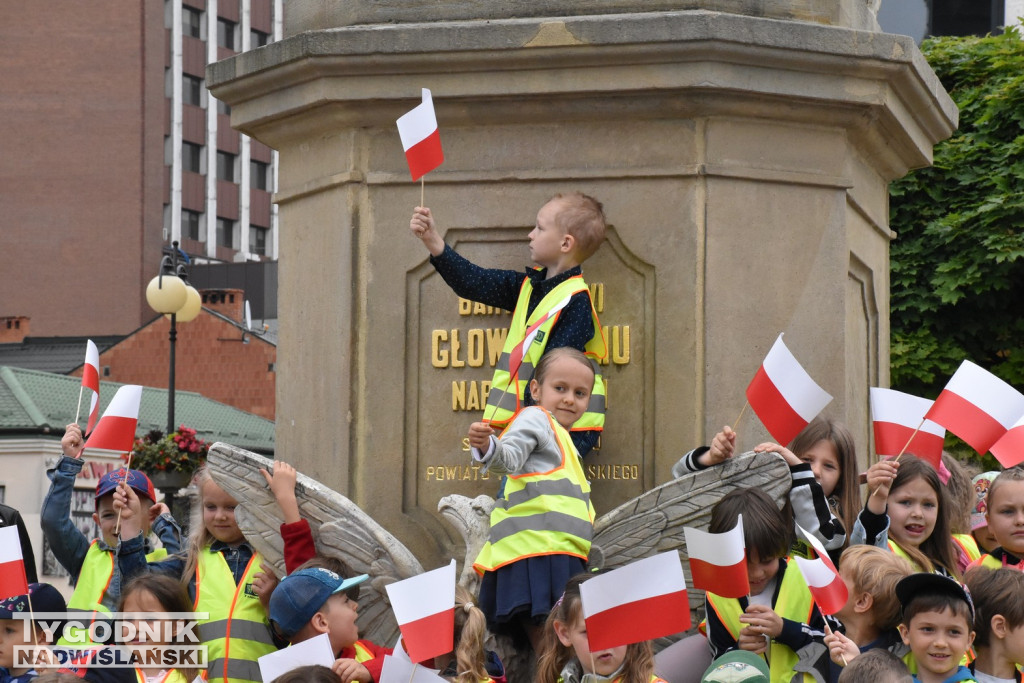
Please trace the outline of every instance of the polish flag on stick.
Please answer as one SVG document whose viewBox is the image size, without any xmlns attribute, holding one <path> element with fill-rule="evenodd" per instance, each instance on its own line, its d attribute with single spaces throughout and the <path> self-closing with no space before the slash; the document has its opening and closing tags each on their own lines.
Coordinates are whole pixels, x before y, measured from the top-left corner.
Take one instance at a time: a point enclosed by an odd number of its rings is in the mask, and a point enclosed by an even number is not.
<svg viewBox="0 0 1024 683">
<path fill-rule="evenodd" d="M 993 455 L 1004 468 L 1014 467 L 1024 461 L 1024 414 L 990 449 Z"/>
<path fill-rule="evenodd" d="M 18 530 L 16 526 L 0 527 L 0 600 L 29 593 L 27 578 Z"/>
<path fill-rule="evenodd" d="M 673 634 L 687 630 L 691 627 L 690 612 L 685 580 L 678 552 L 674 550 L 636 561 L 607 573 L 597 575 L 580 584 L 582 605 L 591 653 L 598 651 Z"/>
<path fill-rule="evenodd" d="M 138 385 L 124 385 L 118 389 L 96 427 L 85 444 L 86 448 L 106 449 L 126 453 L 132 450 L 137 425 L 142 393 L 142 387 Z"/>
<path fill-rule="evenodd" d="M 797 531 L 812 548 L 818 557 L 811 559 L 799 557 L 794 557 L 814 600 L 823 614 L 834 614 L 844 606 L 848 598 L 848 589 L 839 575 L 838 571 L 820 540 L 798 525 L 796 525 Z"/>
<path fill-rule="evenodd" d="M 99 403 L 99 355 L 97 347 L 92 340 L 87 340 L 87 349 L 83 366 L 83 371 L 75 422 L 78 422 L 83 389 L 88 388 L 92 391 L 89 415 L 85 432 L 85 436 L 89 435 L 95 426 L 98 415 Z"/>
<path fill-rule="evenodd" d="M 419 662 L 453 651 L 456 572 L 455 559 L 449 565 L 385 586 L 400 629 L 405 649 L 412 661 Z"/>
<path fill-rule="evenodd" d="M 869 391 L 876 453 L 880 456 L 899 456 L 905 452 L 909 452 L 930 463 L 937 471 L 940 467 L 945 431 L 941 426 L 925 419 L 926 414 L 933 404 L 930 400 L 890 389 L 873 387 Z"/>
<path fill-rule="evenodd" d="M 745 544 L 742 525 L 742 515 L 738 515 L 737 525 L 732 530 L 722 533 L 712 533 L 684 526 L 684 534 L 691 572 L 693 588 L 707 591 L 726 598 L 738 598 L 750 594 L 749 579 L 746 567 Z"/>
<path fill-rule="evenodd" d="M 1024 395 L 998 377 L 965 359 L 924 417 L 941 425 L 961 438 L 983 456 L 1014 424 L 1024 413 Z"/>
<path fill-rule="evenodd" d="M 787 348 L 780 334 L 746 391 L 747 400 L 773 438 L 780 444 L 787 444 L 832 400 L 832 396 L 819 387 Z"/>
<path fill-rule="evenodd" d="M 413 181 L 417 180 L 443 163 L 444 157 L 430 90 L 423 87 L 421 104 L 412 109 L 397 120 L 397 125 Z M 421 207 L 424 201 L 421 193 Z"/>
</svg>

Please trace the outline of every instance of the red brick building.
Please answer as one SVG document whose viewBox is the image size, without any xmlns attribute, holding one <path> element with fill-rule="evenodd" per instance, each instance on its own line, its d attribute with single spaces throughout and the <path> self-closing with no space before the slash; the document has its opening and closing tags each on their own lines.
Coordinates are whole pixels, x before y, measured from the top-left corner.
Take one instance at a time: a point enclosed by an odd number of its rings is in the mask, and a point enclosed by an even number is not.
<svg viewBox="0 0 1024 683">
<path fill-rule="evenodd" d="M 197 392 L 206 397 L 273 421 L 275 417 L 275 379 L 276 345 L 247 329 L 243 322 L 243 298 L 241 290 L 203 290 L 204 309 L 193 321 L 177 324 L 175 390 Z M 154 387 L 167 387 L 169 375 L 169 319 L 159 316 L 100 353 L 100 375 L 103 380 Z M 81 376 L 81 367 L 70 374 Z"/>
</svg>

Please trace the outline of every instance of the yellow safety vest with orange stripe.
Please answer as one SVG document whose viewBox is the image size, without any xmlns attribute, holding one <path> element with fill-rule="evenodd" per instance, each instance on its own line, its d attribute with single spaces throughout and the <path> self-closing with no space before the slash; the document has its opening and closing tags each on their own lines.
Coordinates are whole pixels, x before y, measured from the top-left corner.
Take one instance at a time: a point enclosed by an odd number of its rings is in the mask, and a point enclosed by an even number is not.
<svg viewBox="0 0 1024 683">
<path fill-rule="evenodd" d="M 545 410 L 545 414 L 554 433 L 561 453 L 561 461 L 558 467 L 546 472 L 534 472 L 508 476 L 503 498 L 496 501 L 491 514 L 489 537 L 474 563 L 474 569 L 481 574 L 532 556 L 567 554 L 586 560 L 590 550 L 595 512 L 590 500 L 590 487 L 569 433 Z"/>
<path fill-rule="evenodd" d="M 544 353 L 551 330 L 558 319 L 560 311 L 551 313 L 561 302 L 579 292 L 589 291 L 581 275 L 569 278 L 556 286 L 541 300 L 527 319 L 526 313 L 532 291 L 532 281 L 528 276 L 524 279 L 505 341 L 502 353 L 495 367 L 483 419 L 496 428 L 505 428 L 522 407 L 526 389 L 534 373 L 535 367 Z M 607 356 L 607 346 L 603 330 L 591 299 L 590 303 L 594 335 L 585 346 L 584 353 L 592 359 L 595 372 L 595 382 L 587 409 L 571 430 L 602 430 L 604 423 L 606 388 L 596 363 Z M 525 350 L 526 337 L 536 325 L 536 333 Z M 523 358 L 517 368 L 515 358 Z"/>
<path fill-rule="evenodd" d="M 972 536 L 964 534 L 952 534 L 951 539 L 958 550 L 967 560 L 964 566 L 970 566 L 972 563 L 980 558 L 981 554 L 975 541 Z M 891 551 L 907 560 L 916 571 L 921 571 L 922 569 L 906 552 L 904 549 L 891 539 L 888 539 L 888 546 Z"/>
<path fill-rule="evenodd" d="M 808 625 L 811 621 L 815 608 L 812 596 L 802 575 L 791 559 L 787 557 L 787 565 L 773 610 L 782 618 Z M 771 683 L 790 683 L 794 678 L 794 667 L 798 661 L 798 654 L 787 646 L 775 640 L 771 640 L 768 656 L 770 679 Z M 738 620 L 743 613 L 739 599 L 721 597 L 708 591 L 706 595 L 708 605 L 714 610 L 722 624 L 737 643 L 744 624 Z M 804 680 L 809 681 L 813 680 L 809 674 L 804 674 Z"/>
<path fill-rule="evenodd" d="M 164 674 L 156 683 L 191 683 L 178 669 L 171 669 Z M 147 683 L 147 679 L 144 673 L 140 668 L 136 667 L 135 669 L 136 679 L 137 683 Z"/>
<path fill-rule="evenodd" d="M 263 683 L 257 660 L 261 656 L 276 651 L 269 626 L 267 614 L 252 586 L 253 578 L 264 558 L 257 553 L 253 555 L 240 582 L 236 585 L 232 572 L 222 554 L 207 547 L 200 551 L 196 570 L 194 611 L 210 613 L 208 619 L 200 623 L 199 631 L 202 641 L 208 648 L 208 680 L 226 683 Z"/>
<path fill-rule="evenodd" d="M 89 547 L 83 562 L 73 594 L 67 605 L 67 611 L 71 620 L 78 616 L 90 624 L 96 620 L 97 614 L 110 615 L 110 610 L 102 604 L 115 571 L 114 550 L 105 550 L 100 547 L 98 540 L 93 540 Z M 86 648 L 96 644 L 89 638 L 89 628 L 82 629 L 69 627 L 65 629 L 66 636 L 62 636 L 56 643 L 60 646 L 65 647 Z M 167 551 L 162 547 L 146 555 L 146 560 L 150 562 L 160 560 L 167 557 Z M 88 612 L 88 617 L 83 616 Z"/>
</svg>

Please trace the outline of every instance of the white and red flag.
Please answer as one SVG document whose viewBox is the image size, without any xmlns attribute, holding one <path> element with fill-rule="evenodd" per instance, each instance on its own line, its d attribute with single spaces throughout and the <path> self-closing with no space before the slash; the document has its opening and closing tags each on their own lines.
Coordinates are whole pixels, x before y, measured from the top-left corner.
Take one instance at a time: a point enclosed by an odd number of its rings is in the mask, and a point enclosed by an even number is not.
<svg viewBox="0 0 1024 683">
<path fill-rule="evenodd" d="M 456 563 L 453 559 L 449 565 L 386 586 L 386 590 L 400 629 L 405 649 L 412 661 L 419 662 L 453 651 L 456 572 Z"/>
<path fill-rule="evenodd" d="M 99 394 L 100 390 L 99 379 L 99 355 L 98 348 L 92 340 L 87 340 L 87 349 L 83 369 L 81 386 L 92 391 L 90 407 L 85 433 L 85 437 L 91 433 L 96 424 L 99 411 Z"/>
<path fill-rule="evenodd" d="M 846 585 L 831 565 L 831 562 L 826 563 L 822 557 L 807 559 L 798 556 L 794 558 L 812 596 L 820 611 L 824 614 L 834 614 L 844 607 L 848 599 L 848 590 Z"/>
<path fill-rule="evenodd" d="M 439 132 L 430 90 L 422 88 L 422 103 L 397 119 L 397 125 L 413 181 L 417 180 L 443 163 L 444 159 Z"/>
<path fill-rule="evenodd" d="M 598 651 L 673 634 L 687 630 L 691 627 L 689 604 L 682 566 L 678 551 L 673 550 L 639 560 L 604 574 L 597 575 L 580 584 L 582 605 L 591 653 Z"/>
<path fill-rule="evenodd" d="M 991 452 L 1004 468 L 1010 468 L 1024 462 L 1024 414 L 1010 429 L 990 448 Z"/>
<path fill-rule="evenodd" d="M 824 614 L 834 614 L 846 604 L 848 597 L 848 590 L 846 585 L 839 575 L 838 571 L 820 540 L 798 525 L 796 525 L 798 533 L 813 549 L 817 557 L 812 559 L 807 559 L 800 557 L 795 557 L 797 564 L 820 611 Z"/>
<path fill-rule="evenodd" d="M 18 530 L 17 526 L 0 527 L 0 600 L 28 593 L 28 585 L 27 578 Z"/>
<path fill-rule="evenodd" d="M 1024 413 L 1024 396 L 1006 382 L 968 360 L 964 360 L 935 401 L 926 417 L 960 437 L 980 454 L 984 455 Z"/>
<path fill-rule="evenodd" d="M 738 515 L 736 527 L 724 533 L 712 533 L 684 526 L 684 534 L 691 572 L 692 585 L 696 589 L 704 590 L 726 598 L 738 598 L 748 595 L 750 591 L 746 564 L 745 545 L 742 524 L 742 515 Z"/>
<path fill-rule="evenodd" d="M 832 396 L 819 387 L 787 348 L 780 334 L 746 391 L 747 400 L 773 438 L 780 444 L 788 444 L 832 400 Z"/>
<path fill-rule="evenodd" d="M 933 404 L 930 400 L 890 389 L 873 387 L 869 391 L 876 453 L 880 456 L 898 456 L 904 452 L 911 453 L 929 462 L 937 471 L 940 467 L 945 431 L 943 427 L 924 418 Z"/>
<path fill-rule="evenodd" d="M 142 393 L 142 385 L 124 385 L 118 389 L 93 432 L 85 443 L 85 448 L 105 449 L 126 453 L 131 451 L 134 442 Z"/>
</svg>

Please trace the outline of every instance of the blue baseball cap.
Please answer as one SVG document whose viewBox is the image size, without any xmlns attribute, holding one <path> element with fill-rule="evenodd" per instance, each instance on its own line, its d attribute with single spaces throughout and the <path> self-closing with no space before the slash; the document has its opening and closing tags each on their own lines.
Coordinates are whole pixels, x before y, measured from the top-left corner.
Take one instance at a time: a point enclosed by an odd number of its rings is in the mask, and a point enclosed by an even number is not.
<svg viewBox="0 0 1024 683">
<path fill-rule="evenodd" d="M 103 496 L 113 492 L 122 481 L 126 481 L 127 485 L 133 489 L 138 495 L 146 497 L 152 502 L 156 502 L 156 496 L 154 487 L 150 479 L 141 471 L 132 469 L 126 470 L 122 468 L 107 473 L 102 476 L 97 484 L 95 496 L 97 501 Z"/>
<path fill-rule="evenodd" d="M 347 579 L 330 570 L 318 567 L 299 570 L 284 578 L 273 592 L 269 604 L 269 618 L 283 637 L 290 639 L 303 628 L 322 607 L 333 594 L 348 591 L 367 580 L 369 576 L 364 574 Z M 357 595 L 349 595 L 351 599 L 356 599 Z"/>
<path fill-rule="evenodd" d="M 22 594 L 10 597 L 0 602 L 0 620 L 7 620 L 14 619 L 17 614 L 26 614 L 30 613 L 29 593 L 31 596 L 31 612 L 36 613 L 52 613 L 65 612 L 67 607 L 62 595 L 53 585 L 46 583 L 28 583 L 29 594 Z"/>
</svg>

